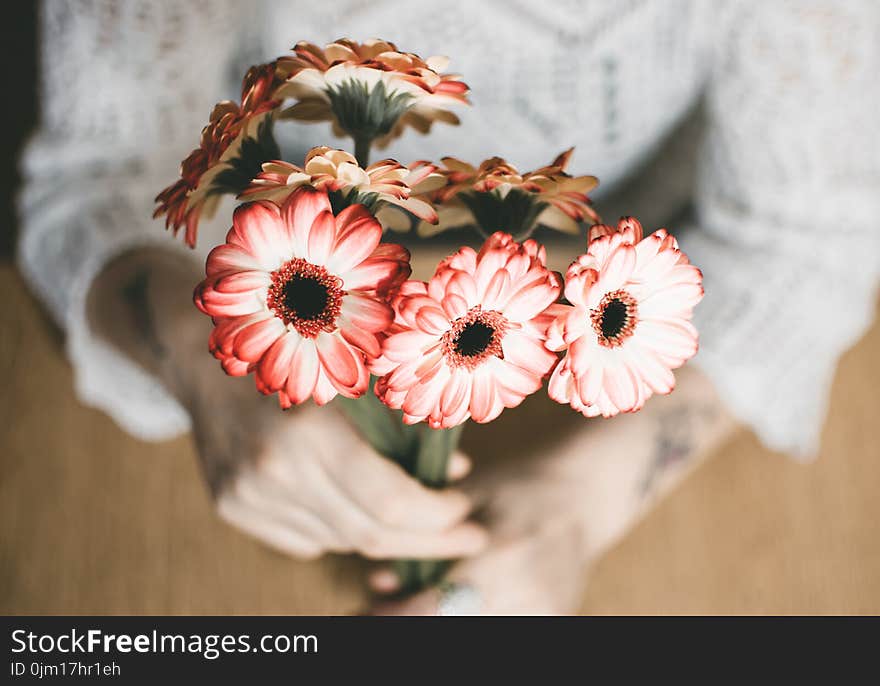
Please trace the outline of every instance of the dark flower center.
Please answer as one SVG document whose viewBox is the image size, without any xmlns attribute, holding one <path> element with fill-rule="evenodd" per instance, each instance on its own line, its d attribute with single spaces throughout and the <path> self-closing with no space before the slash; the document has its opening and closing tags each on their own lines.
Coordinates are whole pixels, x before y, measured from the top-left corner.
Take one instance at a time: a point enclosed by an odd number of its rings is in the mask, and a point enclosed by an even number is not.
<svg viewBox="0 0 880 686">
<path fill-rule="evenodd" d="M 634 297 L 625 290 L 621 289 L 613 292 L 606 293 L 596 308 L 590 311 L 590 318 L 599 343 L 601 346 L 612 348 L 620 345 L 633 334 L 638 320 L 638 304 Z"/>
<path fill-rule="evenodd" d="M 502 342 L 508 326 L 508 321 L 500 312 L 489 310 L 483 311 L 481 306 L 475 306 L 465 315 L 455 320 L 448 331 L 443 334 L 441 345 L 447 364 L 453 367 L 475 368 L 491 357 L 503 358 Z"/>
<path fill-rule="evenodd" d="M 284 305 L 299 318 L 305 320 L 315 320 L 325 311 L 329 298 L 329 292 L 327 286 L 315 278 L 297 275 L 284 285 Z"/>
<path fill-rule="evenodd" d="M 602 335 L 608 338 L 616 336 L 622 331 L 627 322 L 628 315 L 627 313 L 628 309 L 627 304 L 615 297 L 606 304 L 602 313 L 600 326 Z"/>
<path fill-rule="evenodd" d="M 455 350 L 460 354 L 467 357 L 472 357 L 481 354 L 487 349 L 492 341 L 495 331 L 492 327 L 480 321 L 476 321 L 467 324 L 455 340 Z"/>
<path fill-rule="evenodd" d="M 345 294 L 341 287 L 341 280 L 326 271 L 324 267 L 312 264 L 300 258 L 293 258 L 271 274 L 272 283 L 268 289 L 266 304 L 286 325 L 291 326 L 304 337 L 313 338 L 323 331 L 333 331 L 336 326 L 336 320 L 341 310 L 342 299 Z"/>
</svg>

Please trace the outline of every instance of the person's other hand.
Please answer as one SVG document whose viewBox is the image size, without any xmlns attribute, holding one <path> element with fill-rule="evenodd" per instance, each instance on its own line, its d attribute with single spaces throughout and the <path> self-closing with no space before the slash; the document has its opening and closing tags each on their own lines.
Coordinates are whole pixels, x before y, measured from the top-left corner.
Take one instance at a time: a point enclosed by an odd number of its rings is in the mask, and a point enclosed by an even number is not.
<svg viewBox="0 0 880 686">
<path fill-rule="evenodd" d="M 589 559 L 582 523 L 574 512 L 567 512 L 559 505 L 567 503 L 574 494 L 563 484 L 532 475 L 497 474 L 487 494 L 485 513 L 491 540 L 480 554 L 456 562 L 447 575 L 445 583 L 404 598 L 393 598 L 399 589 L 399 579 L 391 568 L 379 564 L 368 578 L 371 589 L 379 595 L 371 610 L 372 614 L 389 615 L 481 614 L 494 615 L 551 615 L 570 614 L 576 611 L 581 601 Z"/>
<path fill-rule="evenodd" d="M 445 611 L 490 614 L 569 614 L 579 610 L 589 565 L 617 542 L 657 499 L 663 496 L 729 435 L 737 424 L 720 401 L 710 381 L 696 368 L 677 371 L 678 390 L 672 395 L 654 398 L 644 410 L 616 418 L 613 422 L 585 421 L 579 415 L 559 415 L 555 442 L 539 443 L 539 451 L 479 466 L 472 477 L 463 484 L 488 525 L 491 539 L 485 550 L 452 566 L 447 581 L 466 589 L 457 605 L 443 590 L 431 589 L 407 598 L 377 602 L 372 611 L 378 614 L 434 614 Z M 379 566 L 370 577 L 371 587 L 380 594 L 396 593 L 399 583 L 391 569 Z"/>
<path fill-rule="evenodd" d="M 487 542 L 483 528 L 466 520 L 471 508 L 470 499 L 455 489 L 433 490 L 423 486 L 392 461 L 378 454 L 367 445 L 333 406 L 305 405 L 283 413 L 273 398 L 259 397 L 250 379 L 230 379 L 214 368 L 191 403 L 195 439 L 206 476 L 216 497 L 218 512 L 227 522 L 282 551 L 301 558 L 313 558 L 327 552 L 356 552 L 374 559 L 403 557 L 446 558 L 467 557 L 479 551 Z M 458 453 L 450 462 L 450 477 L 459 478 L 468 471 L 470 462 Z"/>
</svg>

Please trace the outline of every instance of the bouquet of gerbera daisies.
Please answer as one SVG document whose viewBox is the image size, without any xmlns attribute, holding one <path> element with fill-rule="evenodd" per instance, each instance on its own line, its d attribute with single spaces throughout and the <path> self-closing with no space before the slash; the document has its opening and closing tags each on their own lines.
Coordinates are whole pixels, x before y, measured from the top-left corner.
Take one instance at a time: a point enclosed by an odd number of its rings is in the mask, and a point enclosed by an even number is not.
<svg viewBox="0 0 880 686">
<path fill-rule="evenodd" d="M 303 41 L 274 62 L 252 68 L 244 78 L 241 103 L 221 102 L 214 108 L 199 145 L 182 163 L 180 179 L 159 194 L 157 212 L 176 233 L 183 226 L 187 243 L 194 246 L 200 217 L 215 211 L 219 196 L 229 192 L 244 202 L 235 210 L 225 243 L 210 251 L 204 280 L 195 290 L 195 304 L 215 322 L 208 346 L 228 375 L 254 375 L 258 392 L 276 395 L 283 409 L 311 400 L 320 406 L 335 400 L 374 448 L 432 487 L 443 486 L 447 462 L 467 421 L 489 422 L 547 384 L 550 397 L 589 417 L 638 411 L 653 393 L 668 394 L 674 387 L 673 371 L 696 353 L 698 336 L 690 317 L 702 295 L 701 274 L 663 228 L 646 237 L 637 219 L 624 217 L 616 226 L 601 224 L 588 195 L 598 182 L 594 176 L 572 176 L 566 171 L 572 150 L 565 151 L 546 167 L 524 174 L 497 156 L 475 166 L 448 156 L 438 164 L 420 160 L 404 165 L 389 158 L 369 165 L 370 152 L 411 127 L 427 134 L 435 122 L 459 123 L 451 108 L 467 104 L 468 88 L 458 75 L 444 73 L 446 58 L 421 58 L 380 40 L 359 43 L 345 39 L 320 47 Z M 463 247 L 442 261 L 428 282 L 410 280 L 410 252 L 396 243 L 382 241 L 386 228 L 431 234 L 453 226 L 473 226 L 482 237 L 481 247 Z M 353 139 L 354 154 L 326 147 L 312 148 L 301 166 L 281 160 L 272 127 L 283 120 L 331 121 L 335 134 Z M 564 278 L 546 267 L 546 249 L 529 236 L 540 225 L 585 236 L 585 253 L 575 257 Z M 413 588 L 438 579 L 442 561 L 399 561 L 403 584 Z"/>
</svg>

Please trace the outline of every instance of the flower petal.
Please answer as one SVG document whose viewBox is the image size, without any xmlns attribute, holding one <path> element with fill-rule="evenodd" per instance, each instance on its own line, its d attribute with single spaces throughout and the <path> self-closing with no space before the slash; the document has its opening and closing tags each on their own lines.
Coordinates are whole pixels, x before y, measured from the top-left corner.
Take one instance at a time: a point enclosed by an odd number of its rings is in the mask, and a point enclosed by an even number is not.
<svg viewBox="0 0 880 686">
<path fill-rule="evenodd" d="M 287 380 L 286 393 L 292 404 L 299 404 L 310 398 L 317 382 L 320 365 L 314 340 L 301 338 L 294 353 L 291 364 L 291 370 Z"/>
<path fill-rule="evenodd" d="M 265 200 L 240 205 L 233 214 L 233 226 L 227 235 L 227 243 L 238 246 L 253 256 L 262 268 L 270 271 L 275 269 L 292 255 L 292 246 L 284 223 L 281 219 L 278 206 Z"/>
<path fill-rule="evenodd" d="M 438 342 L 436 337 L 419 330 L 409 330 L 391 335 L 383 343 L 383 354 L 392 361 L 403 362 L 420 356 Z"/>
<path fill-rule="evenodd" d="M 392 323 L 393 313 L 389 306 L 373 297 L 350 293 L 342 298 L 341 315 L 350 321 L 356 326 L 371 332 L 385 331 Z"/>
<path fill-rule="evenodd" d="M 285 388 L 289 376 L 291 372 L 294 355 L 301 339 L 297 333 L 288 332 L 276 340 L 266 352 L 258 364 L 257 372 L 261 380 L 272 393 Z"/>
<path fill-rule="evenodd" d="M 340 324 L 339 329 L 341 334 L 347 342 L 354 346 L 364 353 L 370 358 L 377 358 L 381 353 L 381 345 L 376 334 L 343 319 Z"/>
<path fill-rule="evenodd" d="M 259 264 L 253 255 L 239 245 L 221 244 L 210 251 L 206 263 L 206 275 L 210 278 L 225 272 L 230 272 L 248 271 L 261 268 Z"/>
<path fill-rule="evenodd" d="M 331 211 L 331 206 L 326 192 L 319 191 L 311 186 L 302 186 L 294 191 L 285 202 L 281 209 L 281 213 L 286 225 L 286 229 L 291 237 L 296 256 L 304 257 L 307 255 L 308 241 L 311 228 L 318 215 L 326 211 Z"/>
<path fill-rule="evenodd" d="M 364 363 L 361 355 L 352 349 L 350 345 L 339 335 L 321 332 L 315 340 L 318 354 L 322 367 L 337 390 L 354 388 L 357 384 L 360 373 L 359 367 L 363 367 Z"/>
<path fill-rule="evenodd" d="M 320 213 L 314 220 L 309 232 L 306 258 L 310 263 L 321 266 L 325 266 L 330 256 L 335 238 L 336 227 L 335 218 L 331 211 L 327 210 Z"/>
<path fill-rule="evenodd" d="M 382 227 L 363 205 L 352 205 L 342 211 L 336 218 L 336 236 L 331 256 L 327 263 L 328 269 L 338 274 L 344 274 L 355 267 L 368 258 L 379 244 L 382 234 Z"/>
<path fill-rule="evenodd" d="M 214 289 L 219 292 L 230 293 L 238 293 L 257 290 L 268 286 L 271 282 L 271 278 L 268 272 L 260 270 L 254 270 L 252 271 L 241 271 L 227 274 L 218 278 L 214 283 Z"/>
<path fill-rule="evenodd" d="M 238 359 L 249 362 L 258 362 L 269 347 L 286 332 L 286 327 L 277 317 L 271 317 L 245 327 L 235 338 L 233 349 L 234 354 Z"/>
<path fill-rule="evenodd" d="M 484 366 L 476 369 L 472 375 L 472 388 L 470 404 L 470 412 L 473 419 L 479 423 L 484 423 L 489 420 L 495 400 L 495 380 L 489 372 L 487 368 Z"/>
</svg>

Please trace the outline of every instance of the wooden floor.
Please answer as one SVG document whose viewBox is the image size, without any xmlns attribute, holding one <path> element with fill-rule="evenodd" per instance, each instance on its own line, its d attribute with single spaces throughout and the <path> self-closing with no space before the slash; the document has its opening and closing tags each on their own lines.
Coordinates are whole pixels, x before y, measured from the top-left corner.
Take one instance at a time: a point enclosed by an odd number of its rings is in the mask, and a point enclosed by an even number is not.
<svg viewBox="0 0 880 686">
<path fill-rule="evenodd" d="M 359 610 L 366 601 L 357 560 L 337 557 L 314 563 L 297 563 L 274 553 L 217 521 L 201 484 L 188 438 L 157 445 L 140 443 L 120 431 L 106 416 L 77 404 L 59 339 L 10 267 L 0 267 L 0 380 L 0 613 L 274 613 L 345 613 Z M 745 431 L 695 474 L 598 565 L 590 577 L 583 605 L 584 613 L 880 613 L 880 431 L 880 323 L 844 358 L 837 377 L 820 462 L 803 467 L 765 450 Z"/>
</svg>

